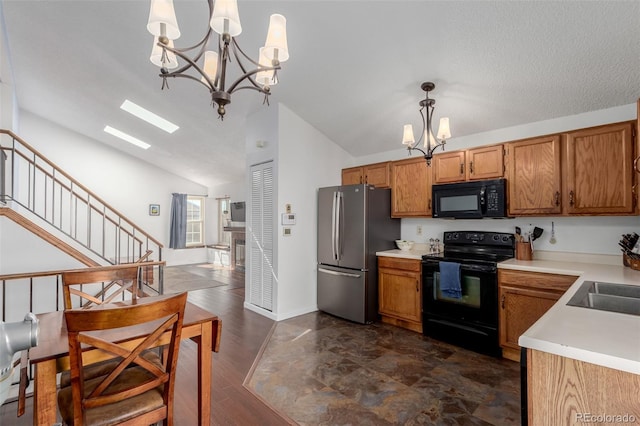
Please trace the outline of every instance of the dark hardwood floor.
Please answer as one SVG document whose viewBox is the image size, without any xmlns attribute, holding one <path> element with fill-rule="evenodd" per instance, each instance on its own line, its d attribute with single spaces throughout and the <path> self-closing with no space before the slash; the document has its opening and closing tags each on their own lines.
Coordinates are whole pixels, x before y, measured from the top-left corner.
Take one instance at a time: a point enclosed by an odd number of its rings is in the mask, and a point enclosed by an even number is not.
<svg viewBox="0 0 640 426">
<path fill-rule="evenodd" d="M 213 355 L 213 362 L 212 416 L 211 425 L 286 425 L 290 423 L 244 388 L 243 382 L 273 325 L 273 321 L 243 308 L 244 298 L 244 274 L 233 271 L 214 271 L 215 279 L 228 285 L 205 289 L 189 291 L 189 301 L 219 316 L 223 322 L 220 352 Z M 197 356 L 195 343 L 186 340 L 181 346 L 175 393 L 175 425 L 180 426 L 197 425 Z M 27 411 L 21 418 L 16 417 L 17 404 L 13 402 L 0 406 L 0 425 L 15 426 L 31 425 L 33 410 L 31 398 L 27 402 Z"/>
</svg>

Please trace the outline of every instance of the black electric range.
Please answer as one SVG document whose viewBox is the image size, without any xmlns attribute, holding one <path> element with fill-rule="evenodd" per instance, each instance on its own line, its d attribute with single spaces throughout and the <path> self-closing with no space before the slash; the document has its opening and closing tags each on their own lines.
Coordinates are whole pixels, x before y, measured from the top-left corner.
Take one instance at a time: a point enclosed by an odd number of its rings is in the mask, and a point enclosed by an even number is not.
<svg viewBox="0 0 640 426">
<path fill-rule="evenodd" d="M 423 281 L 423 334 L 480 352 L 496 356 L 501 355 L 498 337 L 498 302 L 497 263 L 515 256 L 515 240 L 513 234 L 476 231 L 444 232 L 444 249 L 442 253 L 424 255 L 422 259 Z M 459 263 L 460 277 L 460 293 L 454 297 L 450 297 L 441 287 L 440 262 Z"/>
</svg>

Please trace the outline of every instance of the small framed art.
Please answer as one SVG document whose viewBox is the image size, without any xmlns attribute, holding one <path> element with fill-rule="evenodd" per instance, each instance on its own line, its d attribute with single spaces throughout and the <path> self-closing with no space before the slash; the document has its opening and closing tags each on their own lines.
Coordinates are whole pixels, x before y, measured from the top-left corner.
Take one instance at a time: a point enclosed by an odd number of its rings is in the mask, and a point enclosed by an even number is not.
<svg viewBox="0 0 640 426">
<path fill-rule="evenodd" d="M 149 215 L 152 216 L 159 216 L 160 214 L 160 205 L 158 204 L 150 204 L 149 207 Z"/>
</svg>

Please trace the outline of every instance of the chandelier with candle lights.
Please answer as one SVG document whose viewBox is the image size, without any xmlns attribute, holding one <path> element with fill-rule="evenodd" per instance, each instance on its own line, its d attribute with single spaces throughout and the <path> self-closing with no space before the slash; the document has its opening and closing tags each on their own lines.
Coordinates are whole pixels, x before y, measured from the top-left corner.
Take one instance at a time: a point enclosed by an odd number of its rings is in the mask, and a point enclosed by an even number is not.
<svg viewBox="0 0 640 426">
<path fill-rule="evenodd" d="M 447 138 L 451 137 L 448 118 L 444 117 L 440 119 L 438 132 L 435 138 L 432 131 L 432 119 L 435 103 L 434 99 L 429 98 L 429 92 L 435 88 L 435 84 L 431 82 L 425 82 L 421 84 L 421 89 L 425 91 L 426 97 L 419 102 L 423 127 L 420 139 L 416 142 L 414 137 L 413 128 L 411 124 L 404 125 L 402 143 L 407 146 L 410 154 L 414 150 L 420 151 L 423 154 L 428 166 L 430 166 L 434 151 L 441 146 L 443 150 Z M 424 150 L 417 146 L 423 141 Z"/>
<path fill-rule="evenodd" d="M 250 58 L 239 46 L 235 38 L 242 32 L 236 0 L 214 0 L 208 0 L 209 10 L 209 25 L 203 39 L 193 46 L 185 48 L 174 47 L 174 40 L 181 37 L 172 0 L 152 0 L 147 28 L 154 37 L 154 43 L 150 59 L 152 63 L 160 67 L 160 76 L 162 80 L 162 89 L 169 88 L 168 79 L 179 77 L 191 79 L 203 85 L 210 92 L 212 104 L 216 105 L 219 118 L 223 119 L 226 112 L 225 106 L 231 102 L 231 94 L 238 90 L 245 89 L 256 90 L 264 95 L 264 103 L 268 103 L 271 87 L 278 82 L 277 71 L 281 69 L 281 63 L 289 59 L 286 29 L 286 18 L 279 14 L 271 14 L 265 45 L 258 50 L 258 62 Z M 227 80 L 227 65 L 233 61 L 240 69 L 240 76 L 229 84 Z M 217 33 L 217 51 L 208 50 L 209 43 L 214 43 L 212 34 Z M 184 65 L 180 66 L 178 58 L 184 61 Z"/>
</svg>

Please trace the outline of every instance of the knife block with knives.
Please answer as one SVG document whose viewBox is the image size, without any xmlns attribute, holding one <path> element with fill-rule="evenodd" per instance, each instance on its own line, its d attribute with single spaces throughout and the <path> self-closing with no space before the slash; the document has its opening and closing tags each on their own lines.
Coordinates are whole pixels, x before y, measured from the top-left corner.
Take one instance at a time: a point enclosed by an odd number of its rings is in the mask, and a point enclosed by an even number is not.
<svg viewBox="0 0 640 426">
<path fill-rule="evenodd" d="M 631 268 L 635 270 L 640 270 L 640 238 L 636 232 L 630 234 L 626 234 L 622 235 L 622 239 L 620 240 L 619 244 L 623 253 L 623 265 Z"/>
</svg>

